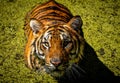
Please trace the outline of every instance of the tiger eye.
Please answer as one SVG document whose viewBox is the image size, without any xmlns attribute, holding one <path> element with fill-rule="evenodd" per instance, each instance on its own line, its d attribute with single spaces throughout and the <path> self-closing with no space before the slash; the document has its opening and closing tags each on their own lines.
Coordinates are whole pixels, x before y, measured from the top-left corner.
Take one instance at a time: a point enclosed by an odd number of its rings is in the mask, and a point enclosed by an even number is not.
<svg viewBox="0 0 120 83">
<path fill-rule="evenodd" d="M 49 43 L 47 42 L 43 42 L 43 44 L 45 47 L 49 47 Z"/>
<path fill-rule="evenodd" d="M 69 43 L 69 41 L 64 41 L 63 46 L 66 47 Z"/>
</svg>

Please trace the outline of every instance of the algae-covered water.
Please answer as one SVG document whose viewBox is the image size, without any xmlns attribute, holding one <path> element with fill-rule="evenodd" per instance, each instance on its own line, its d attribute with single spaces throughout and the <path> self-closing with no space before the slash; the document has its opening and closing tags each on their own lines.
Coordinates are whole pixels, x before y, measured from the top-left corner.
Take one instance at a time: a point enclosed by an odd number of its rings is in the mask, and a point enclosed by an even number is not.
<svg viewBox="0 0 120 83">
<path fill-rule="evenodd" d="M 31 71 L 25 66 L 23 57 L 24 49 L 26 41 L 23 28 L 24 26 L 24 18 L 27 12 L 31 9 L 37 4 L 39 3 L 41 4 L 47 1 L 48 0 L 0 0 L 0 83 L 58 83 L 50 76 L 45 74 L 39 75 L 38 73 Z M 99 60 L 110 70 L 114 73 L 115 76 L 120 76 L 120 0 L 55 0 L 58 2 L 68 7 L 73 14 L 74 15 L 80 15 L 83 21 L 83 25 L 82 27 L 84 35 L 86 41 L 95 51 Z"/>
</svg>

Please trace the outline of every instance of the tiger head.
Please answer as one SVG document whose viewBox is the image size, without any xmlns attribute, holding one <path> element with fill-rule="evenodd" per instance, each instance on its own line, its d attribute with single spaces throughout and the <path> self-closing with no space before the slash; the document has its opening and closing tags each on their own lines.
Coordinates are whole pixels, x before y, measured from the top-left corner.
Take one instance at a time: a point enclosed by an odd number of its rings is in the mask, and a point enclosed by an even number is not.
<svg viewBox="0 0 120 83">
<path fill-rule="evenodd" d="M 43 24 L 39 21 L 35 19 L 31 19 L 30 22 L 30 26 L 33 32 L 34 38 L 34 40 L 32 44 L 33 45 L 32 52 L 38 59 L 36 59 L 37 61 L 34 60 L 32 63 L 35 65 L 39 65 L 35 68 L 40 71 L 45 71 L 45 72 L 54 74 L 59 73 L 59 74 L 62 73 L 73 64 L 77 64 L 80 60 L 82 58 L 84 46 L 84 39 L 82 35 L 81 27 L 82 25 L 82 21 L 80 17 L 81 16 L 74 16 L 68 23 L 60 24 L 52 24 L 48 26 Z"/>
</svg>

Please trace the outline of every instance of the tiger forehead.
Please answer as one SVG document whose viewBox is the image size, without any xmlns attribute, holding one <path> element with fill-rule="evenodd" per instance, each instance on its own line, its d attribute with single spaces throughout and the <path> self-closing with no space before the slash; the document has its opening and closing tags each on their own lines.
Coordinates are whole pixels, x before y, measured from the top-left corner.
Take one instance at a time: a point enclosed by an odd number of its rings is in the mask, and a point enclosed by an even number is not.
<svg viewBox="0 0 120 83">
<path fill-rule="evenodd" d="M 62 26 L 57 25 L 55 26 L 49 26 L 47 30 L 48 30 L 48 34 L 50 32 L 60 32 L 58 33 L 63 32 L 67 32 L 67 30 Z"/>
<path fill-rule="evenodd" d="M 52 36 L 52 37 L 56 38 L 60 37 L 61 32 L 64 32 L 62 30 L 58 29 L 57 29 L 53 27 L 54 29 L 48 32 L 50 32 Z"/>
<path fill-rule="evenodd" d="M 48 37 L 52 37 L 54 39 L 59 39 L 63 40 L 64 38 L 62 37 L 66 36 L 70 36 L 69 32 L 66 32 L 68 31 L 62 28 L 64 27 L 56 26 L 52 26 L 51 28 L 50 26 L 44 35 L 44 37 L 47 37 L 47 35 L 51 35 Z"/>
<path fill-rule="evenodd" d="M 59 26 L 58 27 L 55 26 L 51 27 L 48 31 L 48 33 L 51 33 L 53 35 L 70 35 L 69 31 L 63 27 Z"/>
</svg>

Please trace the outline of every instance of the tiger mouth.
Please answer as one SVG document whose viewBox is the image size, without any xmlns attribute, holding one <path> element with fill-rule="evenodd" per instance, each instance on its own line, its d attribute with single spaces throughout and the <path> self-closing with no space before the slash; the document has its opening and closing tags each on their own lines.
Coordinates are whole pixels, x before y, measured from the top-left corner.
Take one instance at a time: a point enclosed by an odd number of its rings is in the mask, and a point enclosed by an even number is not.
<svg viewBox="0 0 120 83">
<path fill-rule="evenodd" d="M 45 72 L 49 73 L 54 72 L 60 72 L 65 70 L 68 66 L 62 64 L 58 66 L 50 65 L 51 66 L 46 65 L 44 66 L 45 70 Z"/>
<path fill-rule="evenodd" d="M 68 67 L 66 66 L 61 65 L 56 67 L 52 66 L 44 66 L 44 72 L 48 73 L 49 74 L 53 77 L 58 78 L 56 77 L 61 77 L 65 72 L 67 68 L 68 70 Z"/>
<path fill-rule="evenodd" d="M 54 76 L 61 76 L 68 67 L 68 65 L 64 64 L 58 65 L 60 66 L 55 66 L 51 64 L 52 65 L 41 65 L 41 67 L 35 69 L 35 71 L 39 72 L 40 73 L 44 72 Z"/>
</svg>

